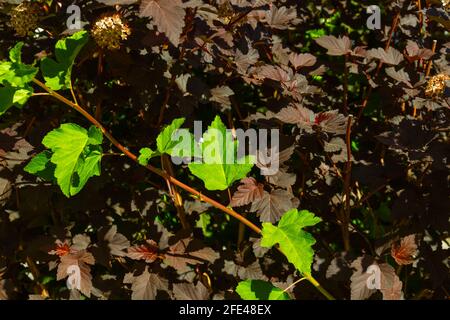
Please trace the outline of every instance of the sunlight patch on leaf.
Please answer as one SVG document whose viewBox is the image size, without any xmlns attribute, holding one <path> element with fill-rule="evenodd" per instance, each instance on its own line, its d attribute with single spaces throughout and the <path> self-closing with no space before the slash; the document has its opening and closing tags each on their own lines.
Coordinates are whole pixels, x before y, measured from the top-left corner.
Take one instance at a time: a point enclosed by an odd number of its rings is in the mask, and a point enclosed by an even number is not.
<svg viewBox="0 0 450 320">
<path fill-rule="evenodd" d="M 246 280 L 240 282 L 236 288 L 236 291 L 243 300 L 290 300 L 289 295 L 281 289 L 274 286 L 269 282 L 260 280 Z"/>
</svg>

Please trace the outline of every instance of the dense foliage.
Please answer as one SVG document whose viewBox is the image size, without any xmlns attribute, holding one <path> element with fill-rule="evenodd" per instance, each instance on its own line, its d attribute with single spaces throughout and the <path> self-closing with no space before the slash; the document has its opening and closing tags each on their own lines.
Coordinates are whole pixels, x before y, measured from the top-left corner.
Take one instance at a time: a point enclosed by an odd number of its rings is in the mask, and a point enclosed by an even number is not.
<svg viewBox="0 0 450 320">
<path fill-rule="evenodd" d="M 450 133 L 449 1 L 377 1 L 381 15 L 381 29 L 366 28 L 368 3 L 350 0 L 172 0 L 2 1 L 0 10 L 0 299 L 333 299 L 449 299 Z M 236 129 L 280 129 L 280 143 L 277 173 L 266 175 L 272 165 L 264 149 L 224 165 L 227 152 L 237 152 Z M 172 157 L 190 158 L 212 146 L 220 150 L 204 163 L 172 163 Z M 76 265 L 82 273 L 80 287 L 69 289 L 66 280 L 70 267 Z M 372 266 L 380 271 L 380 287 L 368 286 Z M 182 144 L 171 139 L 184 128 L 188 135 Z M 193 130 L 195 120 L 204 123 L 200 137 Z M 77 22 L 77 7 L 81 15 L 78 30 L 67 26 Z"/>
</svg>

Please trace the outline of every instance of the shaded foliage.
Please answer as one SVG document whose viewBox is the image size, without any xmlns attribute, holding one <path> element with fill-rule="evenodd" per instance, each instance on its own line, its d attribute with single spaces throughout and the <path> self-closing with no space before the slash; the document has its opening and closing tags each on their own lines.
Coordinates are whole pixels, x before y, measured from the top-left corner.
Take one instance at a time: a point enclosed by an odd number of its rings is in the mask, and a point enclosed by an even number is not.
<svg viewBox="0 0 450 320">
<path fill-rule="evenodd" d="M 307 243 L 307 265 L 299 258 L 300 272 L 311 272 L 337 299 L 448 299 L 450 286 L 448 258 L 450 221 L 449 135 L 449 15 L 440 1 L 431 1 L 421 14 L 411 1 L 377 1 L 382 10 L 382 30 L 366 30 L 366 5 L 356 1 L 315 1 L 237 0 L 213 0 L 72 1 L 81 8 L 83 28 L 89 32 L 74 34 L 84 42 L 82 48 L 63 40 L 74 31 L 67 29 L 66 1 L 33 1 L 24 19 L 14 1 L 0 1 L 0 229 L 0 299 L 50 298 L 55 299 L 183 299 L 276 298 L 319 299 L 324 297 L 312 286 L 289 286 L 302 276 L 278 250 L 265 248 L 279 242 L 259 239 L 252 231 L 241 231 L 237 244 L 239 224 L 200 199 L 167 185 L 165 180 L 117 153 L 116 149 L 82 116 L 48 95 L 32 96 L 43 91 L 32 83 L 39 66 L 46 84 L 69 99 L 74 97 L 126 147 L 138 154 L 140 163 L 158 166 L 212 198 L 245 214 L 249 220 L 270 230 L 280 230 L 286 212 L 312 212 L 323 221 L 304 233 L 298 225 L 288 231 L 302 233 Z M 259 149 L 254 168 L 245 168 L 221 182 L 214 178 L 214 170 L 191 173 L 187 165 L 169 166 L 161 155 L 172 150 L 163 136 L 181 127 L 192 128 L 194 120 L 229 128 L 281 129 L 277 174 L 265 175 L 272 165 L 267 154 Z M 118 14 L 117 27 L 128 25 L 125 31 L 86 37 L 100 19 Z M 75 264 L 81 268 L 82 283 L 80 292 L 66 288 L 67 266 Z M 380 290 L 366 287 L 368 266 L 377 265 L 382 272 Z M 78 142 L 48 140 L 70 126 Z M 71 176 L 61 175 L 58 168 L 70 162 Z M 100 39 L 115 41 L 117 48 L 102 47 Z M 180 211 L 184 214 L 188 229 L 181 224 Z M 90 156 L 96 157 L 89 168 L 87 161 Z"/>
</svg>

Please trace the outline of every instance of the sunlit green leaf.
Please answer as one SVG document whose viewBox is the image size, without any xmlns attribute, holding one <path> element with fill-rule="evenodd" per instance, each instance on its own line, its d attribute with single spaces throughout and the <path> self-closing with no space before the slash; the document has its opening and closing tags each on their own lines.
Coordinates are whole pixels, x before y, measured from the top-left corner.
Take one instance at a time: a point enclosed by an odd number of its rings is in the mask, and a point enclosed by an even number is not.
<svg viewBox="0 0 450 320">
<path fill-rule="evenodd" d="M 71 79 L 72 67 L 76 57 L 80 51 L 89 39 L 87 31 L 80 31 L 67 38 L 58 41 L 55 47 L 55 54 L 56 60 L 46 57 L 41 62 L 41 70 L 47 86 L 53 90 L 69 89 L 71 85 Z"/>
<path fill-rule="evenodd" d="M 21 50 L 24 43 L 20 42 L 10 50 L 9 55 L 11 61 L 0 61 L 0 83 L 5 86 L 18 87 L 22 87 L 31 82 L 39 70 L 31 65 L 29 65 L 22 63 L 21 54 Z"/>
<path fill-rule="evenodd" d="M 11 106 L 15 106 L 19 107 L 23 106 L 32 95 L 34 90 L 28 86 L 24 86 L 24 88 L 16 88 L 8 86 L 0 87 L 0 115 L 7 111 Z"/>
<path fill-rule="evenodd" d="M 58 129 L 54 129 L 45 136 L 42 143 L 53 152 L 50 161 L 56 165 L 55 172 L 55 176 L 60 187 L 63 193 L 68 197 L 75 195 L 83 188 L 89 178 L 93 176 L 100 175 L 100 163 L 102 156 L 102 149 L 100 145 L 102 140 L 100 130 L 94 127 L 89 128 L 89 132 L 85 129 L 75 124 L 62 124 Z"/>
<path fill-rule="evenodd" d="M 290 300 L 289 295 L 281 289 L 274 286 L 269 282 L 264 281 L 260 280 L 246 280 L 240 282 L 236 288 L 236 291 L 243 300 Z"/>
<path fill-rule="evenodd" d="M 30 162 L 24 167 L 24 171 L 28 172 L 28 173 L 36 175 L 41 178 L 45 180 L 49 181 L 53 180 L 54 176 L 55 166 L 50 160 L 52 156 L 52 152 L 50 150 L 46 150 L 34 156 Z"/>
<path fill-rule="evenodd" d="M 201 148 L 203 156 L 201 163 L 193 162 L 188 165 L 191 172 L 205 183 L 205 187 L 209 190 L 225 190 L 234 182 L 243 178 L 249 173 L 254 164 L 254 160 L 253 156 L 246 156 L 237 160 L 238 141 L 234 139 L 231 132 L 227 130 L 219 116 L 217 116 L 208 128 L 208 131 L 204 133 Z"/>
<path fill-rule="evenodd" d="M 310 212 L 306 210 L 291 209 L 283 215 L 277 226 L 270 223 L 263 223 L 261 246 L 269 248 L 277 244 L 279 244 L 281 250 L 292 264 L 302 273 L 307 274 L 311 274 L 311 265 L 313 261 L 314 252 L 311 246 L 316 242 L 312 235 L 302 230 L 302 228 L 315 225 L 321 221 L 321 219 Z"/>
<path fill-rule="evenodd" d="M 139 164 L 146 166 L 151 158 L 155 157 L 155 156 L 159 155 L 159 153 L 150 149 L 151 148 L 143 148 L 139 150 L 140 154 L 138 160 Z"/>
</svg>

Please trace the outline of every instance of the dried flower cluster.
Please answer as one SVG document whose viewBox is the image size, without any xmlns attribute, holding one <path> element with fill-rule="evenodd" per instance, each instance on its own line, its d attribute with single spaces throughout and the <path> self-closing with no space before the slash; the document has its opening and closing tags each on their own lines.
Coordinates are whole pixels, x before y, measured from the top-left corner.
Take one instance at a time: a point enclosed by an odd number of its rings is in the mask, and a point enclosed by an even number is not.
<svg viewBox="0 0 450 320">
<path fill-rule="evenodd" d="M 105 16 L 95 22 L 94 26 L 91 31 L 91 33 L 97 44 L 102 48 L 112 50 L 116 50 L 120 48 L 122 41 L 126 40 L 131 33 L 131 31 L 127 24 L 123 21 L 121 16 L 118 14 L 111 15 Z"/>
<path fill-rule="evenodd" d="M 10 25 L 16 32 L 19 37 L 24 37 L 30 34 L 33 30 L 37 28 L 39 19 L 38 12 L 39 12 L 39 8 L 37 4 L 28 2 L 23 2 L 11 10 L 10 15 Z"/>
<path fill-rule="evenodd" d="M 450 11 L 450 0 L 442 0 L 442 4 L 445 10 Z"/>
<path fill-rule="evenodd" d="M 430 78 L 427 84 L 427 86 L 425 90 L 425 94 L 428 96 L 438 96 L 442 94 L 443 93 L 446 86 L 446 81 L 450 80 L 450 76 L 449 76 L 445 74 L 439 74 Z"/>
</svg>

